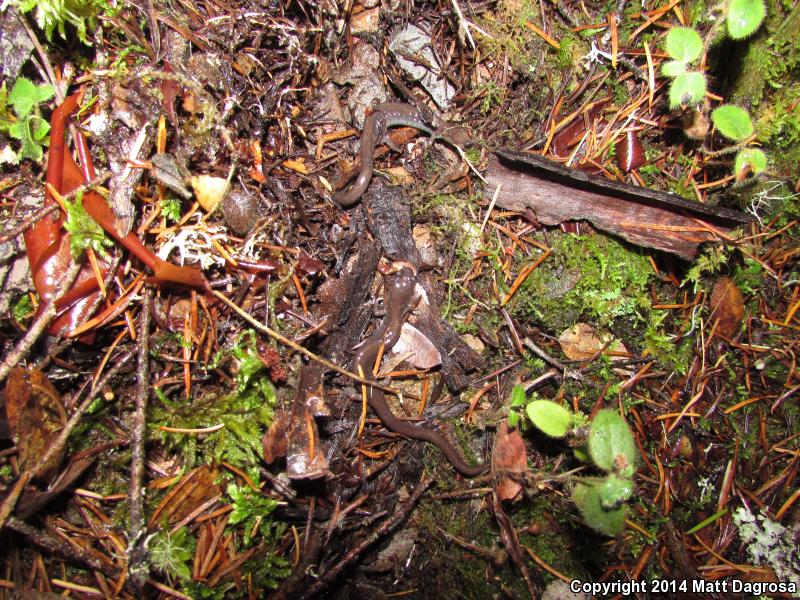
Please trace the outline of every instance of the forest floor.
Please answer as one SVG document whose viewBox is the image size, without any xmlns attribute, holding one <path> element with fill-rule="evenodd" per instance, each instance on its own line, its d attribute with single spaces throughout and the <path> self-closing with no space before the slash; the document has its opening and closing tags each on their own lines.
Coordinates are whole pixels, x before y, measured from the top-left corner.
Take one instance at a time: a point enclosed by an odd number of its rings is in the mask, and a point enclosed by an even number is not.
<svg viewBox="0 0 800 600">
<path fill-rule="evenodd" d="M 800 6 L 791 2 L 637 2 L 290 0 L 257 3 L 235 0 L 12 2 L 0 13 L 0 221 L 0 383 L 0 597 L 243 598 L 424 598 L 743 597 L 797 597 L 800 586 L 800 445 L 797 356 L 800 349 L 800 178 Z"/>
</svg>

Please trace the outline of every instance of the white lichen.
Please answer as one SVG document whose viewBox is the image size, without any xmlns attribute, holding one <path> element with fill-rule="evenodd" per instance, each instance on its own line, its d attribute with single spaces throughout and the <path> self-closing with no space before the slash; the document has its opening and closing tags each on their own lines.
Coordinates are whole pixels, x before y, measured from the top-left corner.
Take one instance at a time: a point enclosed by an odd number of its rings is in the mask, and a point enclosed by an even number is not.
<svg viewBox="0 0 800 600">
<path fill-rule="evenodd" d="M 797 542 L 800 538 L 800 524 L 795 524 L 790 530 L 763 514 L 754 515 L 747 506 L 743 506 L 733 513 L 733 520 L 738 529 L 740 539 L 745 544 L 749 558 L 756 564 L 761 565 L 766 564 L 772 568 L 779 581 L 795 583 L 800 589 L 800 553 Z"/>
</svg>

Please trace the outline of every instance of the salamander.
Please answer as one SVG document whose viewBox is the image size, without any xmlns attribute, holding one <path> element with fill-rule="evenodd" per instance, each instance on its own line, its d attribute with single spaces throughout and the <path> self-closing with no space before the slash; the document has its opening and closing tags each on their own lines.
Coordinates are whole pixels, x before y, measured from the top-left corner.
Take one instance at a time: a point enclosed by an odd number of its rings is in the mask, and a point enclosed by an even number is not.
<svg viewBox="0 0 800 600">
<path fill-rule="evenodd" d="M 367 189 L 372 178 L 374 167 L 374 156 L 376 146 L 384 136 L 388 128 L 398 126 L 412 127 L 426 133 L 436 139 L 442 139 L 453 145 L 463 145 L 469 142 L 466 131 L 463 127 L 447 123 L 443 127 L 433 128 L 416 108 L 408 104 L 396 103 L 381 103 L 376 106 L 374 112 L 367 117 L 365 121 L 361 139 L 360 154 L 361 168 L 355 181 L 349 189 L 340 190 L 333 195 L 333 199 L 342 207 L 348 207 L 356 203 Z"/>
<path fill-rule="evenodd" d="M 385 305 L 388 313 L 382 326 L 365 341 L 359 349 L 353 361 L 354 371 L 358 372 L 360 368 L 366 378 L 373 379 L 373 366 L 382 345 L 387 352 L 397 342 L 402 324 L 410 310 L 417 279 L 411 268 L 403 267 L 394 275 L 386 278 Z M 456 470 L 466 477 L 474 477 L 482 474 L 489 468 L 488 464 L 468 465 L 457 449 L 453 446 L 438 432 L 413 425 L 397 417 L 388 406 L 383 391 L 373 386 L 368 392 L 367 403 L 387 429 L 408 438 L 426 441 L 438 447 Z"/>
</svg>

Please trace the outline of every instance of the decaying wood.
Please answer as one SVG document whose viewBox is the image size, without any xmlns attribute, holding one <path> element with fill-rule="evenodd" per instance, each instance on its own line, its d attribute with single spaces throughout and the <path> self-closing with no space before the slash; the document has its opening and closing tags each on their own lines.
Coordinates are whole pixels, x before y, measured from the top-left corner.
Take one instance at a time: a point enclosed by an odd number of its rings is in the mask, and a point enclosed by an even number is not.
<svg viewBox="0 0 800 600">
<path fill-rule="evenodd" d="M 523 212 L 530 212 L 542 224 L 553 225 L 566 221 L 587 220 L 597 228 L 623 238 L 631 243 L 672 253 L 690 261 L 701 243 L 718 239 L 739 225 L 753 221 L 752 216 L 734 210 L 687 201 L 676 195 L 612 181 L 571 169 L 537 155 L 508 151 L 499 151 L 496 158 L 490 160 L 486 176 L 488 183 L 485 193 L 486 198 L 492 199 L 499 185 L 496 205 L 502 208 Z"/>
<path fill-rule="evenodd" d="M 442 376 L 449 389 L 457 393 L 468 385 L 467 372 L 481 367 L 483 363 L 481 356 L 466 344 L 453 328 L 442 318 L 437 299 L 440 286 L 439 279 L 426 272 L 420 275 L 419 282 L 426 291 L 427 302 L 420 303 L 413 315 L 413 323 L 434 345 L 442 357 Z M 380 242 L 386 254 L 392 259 L 410 263 L 419 271 L 422 266 L 422 260 L 412 237 L 410 207 L 403 202 L 403 193 L 400 187 L 387 185 L 379 180 L 375 180 L 365 195 L 366 203 L 369 209 L 369 229 Z"/>
<path fill-rule="evenodd" d="M 327 369 L 316 363 L 309 363 L 301 371 L 297 394 L 294 399 L 286 426 L 287 452 L 287 472 L 292 479 L 315 479 L 329 475 L 328 463 L 322 451 L 315 417 L 331 415 L 323 396 L 323 378 Z M 356 344 L 368 320 L 370 313 L 364 309 L 376 270 L 380 251 L 376 243 L 363 243 L 360 248 L 359 257 L 352 272 L 335 283 L 339 304 L 330 304 L 337 312 L 328 316 L 328 321 L 336 324 L 321 348 L 322 354 L 336 362 L 343 362 L 347 352 Z"/>
</svg>

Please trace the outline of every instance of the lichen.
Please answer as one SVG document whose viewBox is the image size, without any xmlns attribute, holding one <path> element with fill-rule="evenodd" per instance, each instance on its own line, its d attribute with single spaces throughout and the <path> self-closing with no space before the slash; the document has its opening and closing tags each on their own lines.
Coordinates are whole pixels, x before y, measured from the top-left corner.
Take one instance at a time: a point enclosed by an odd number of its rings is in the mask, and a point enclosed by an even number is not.
<svg viewBox="0 0 800 600">
<path fill-rule="evenodd" d="M 739 537 L 746 545 L 748 555 L 754 564 L 767 564 L 774 570 L 776 576 L 779 581 L 791 582 L 800 588 L 800 551 L 796 542 L 800 536 L 800 524 L 796 524 L 790 529 L 772 520 L 767 516 L 763 514 L 754 515 L 746 505 L 733 512 L 733 520 L 739 531 Z"/>
</svg>

